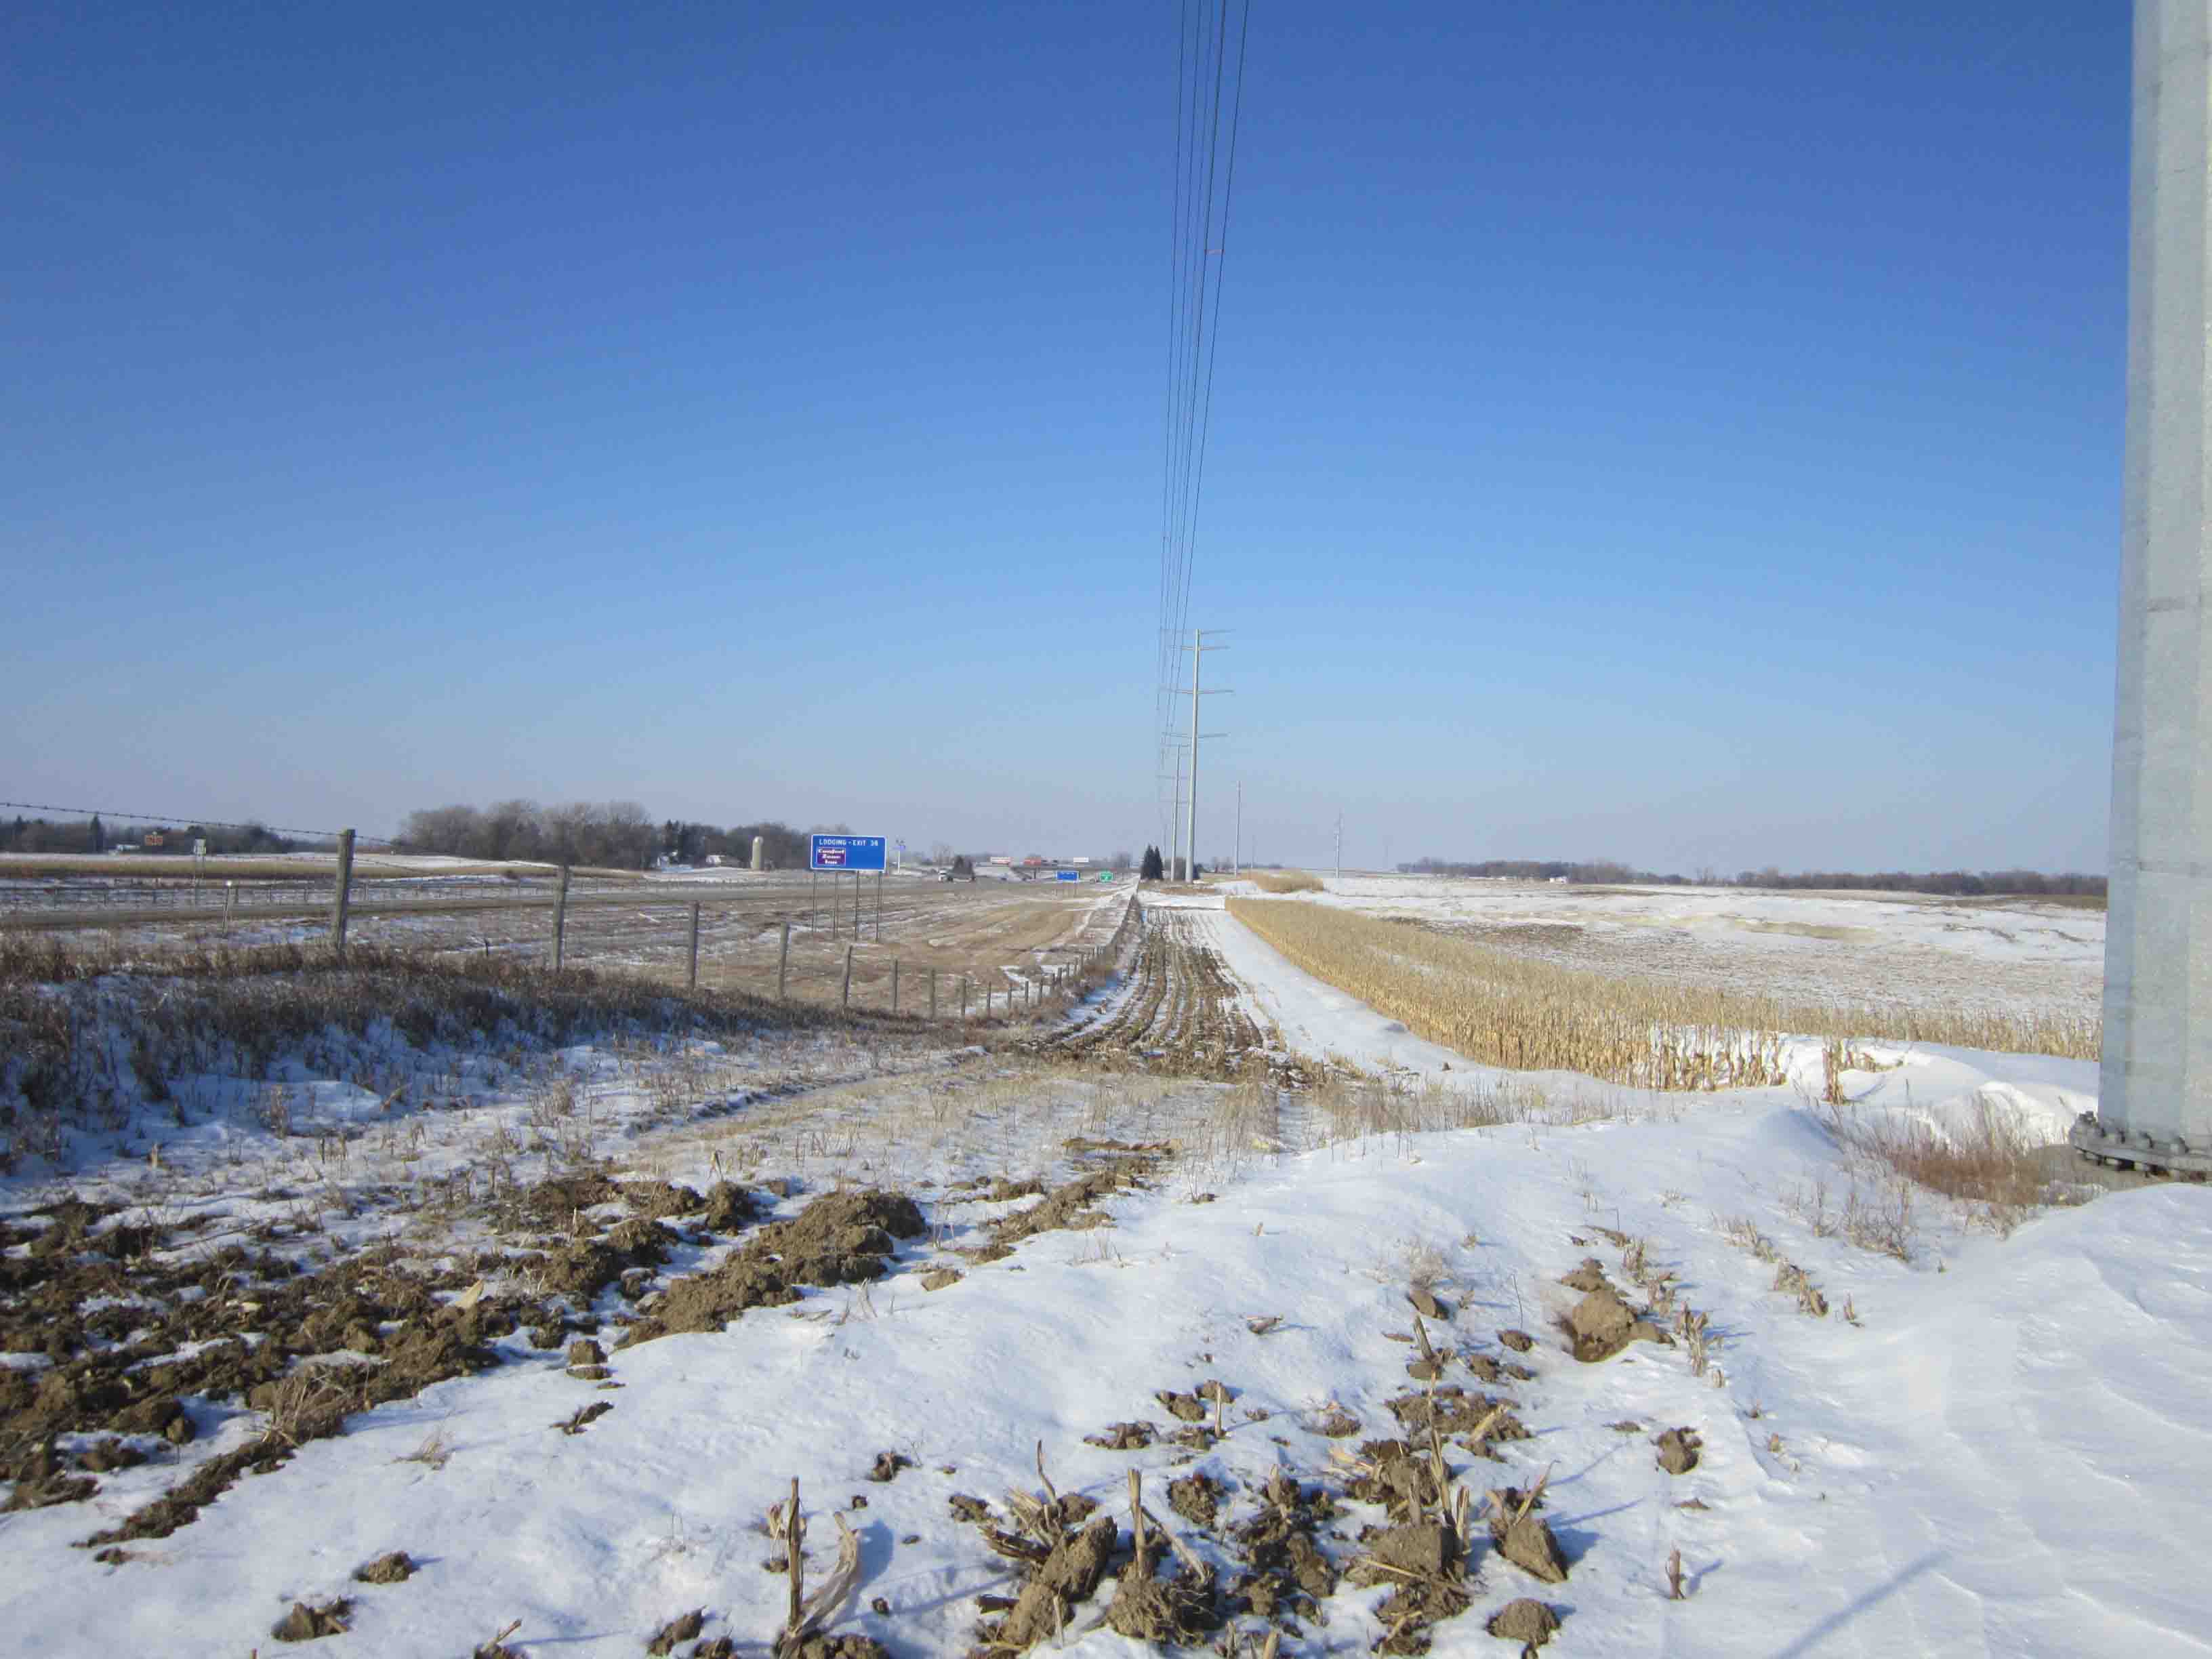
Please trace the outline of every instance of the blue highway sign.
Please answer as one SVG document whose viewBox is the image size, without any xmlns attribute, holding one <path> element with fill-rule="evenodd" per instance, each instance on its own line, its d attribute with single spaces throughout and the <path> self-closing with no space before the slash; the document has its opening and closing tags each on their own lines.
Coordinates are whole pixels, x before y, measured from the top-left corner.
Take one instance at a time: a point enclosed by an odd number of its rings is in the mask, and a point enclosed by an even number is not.
<svg viewBox="0 0 2212 1659">
<path fill-rule="evenodd" d="M 1081 872 L 1072 870 L 1062 870 L 1056 872 L 1056 879 L 1064 882 L 1076 882 L 1080 880 Z"/>
<path fill-rule="evenodd" d="M 886 867 L 886 842 L 884 837 L 836 835 L 814 835 L 810 836 L 809 869 L 815 871 L 829 871 L 842 872 L 883 872 Z"/>
</svg>

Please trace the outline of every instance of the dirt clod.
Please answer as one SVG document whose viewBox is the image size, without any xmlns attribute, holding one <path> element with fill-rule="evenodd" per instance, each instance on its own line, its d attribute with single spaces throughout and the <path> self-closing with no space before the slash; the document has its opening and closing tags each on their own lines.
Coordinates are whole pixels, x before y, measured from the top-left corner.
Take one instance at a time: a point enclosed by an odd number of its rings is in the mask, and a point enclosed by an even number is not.
<svg viewBox="0 0 2212 1659">
<path fill-rule="evenodd" d="M 1417 1522 L 1390 1528 L 1368 1542 L 1368 1552 L 1373 1565 L 1356 1575 L 1370 1583 L 1389 1582 L 1392 1573 L 1432 1578 L 1441 1577 L 1455 1566 L 1457 1546 L 1450 1528 L 1437 1522 Z M 1389 1572 L 1375 1572 L 1374 1567 L 1389 1569 Z"/>
<path fill-rule="evenodd" d="M 1585 1293 L 1594 1291 L 1608 1283 L 1601 1263 L 1596 1257 L 1586 1257 L 1573 1271 L 1560 1277 L 1559 1282 L 1566 1287 Z"/>
<path fill-rule="evenodd" d="M 628 1346 L 676 1333 L 720 1331 L 731 1320 L 753 1307 L 781 1305 L 798 1300 L 801 1286 L 825 1287 L 874 1281 L 888 1270 L 896 1240 L 912 1239 L 926 1231 L 926 1224 L 913 1200 L 902 1194 L 868 1188 L 825 1194 L 790 1220 L 764 1224 L 715 1269 L 677 1280 L 646 1316 L 630 1328 L 621 1346 Z"/>
<path fill-rule="evenodd" d="M 948 1503 L 951 1512 L 956 1520 L 970 1524 L 983 1524 L 991 1522 L 994 1516 L 992 1507 L 987 1501 L 971 1495 L 955 1492 L 949 1497 Z"/>
<path fill-rule="evenodd" d="M 1501 1345 L 1515 1352 L 1526 1353 L 1534 1346 L 1534 1340 L 1528 1332 L 1516 1328 L 1507 1328 L 1498 1331 L 1498 1339 Z"/>
<path fill-rule="evenodd" d="M 1424 1437 L 1432 1431 L 1442 1435 L 1472 1435 L 1480 1430 L 1483 1442 L 1510 1442 L 1530 1437 L 1529 1432 L 1511 1410 L 1510 1400 L 1469 1393 L 1459 1385 L 1444 1385 L 1428 1391 L 1408 1392 L 1385 1402 L 1404 1431 Z"/>
<path fill-rule="evenodd" d="M 1572 1342 L 1575 1358 L 1588 1364 L 1609 1358 L 1635 1340 L 1664 1340 L 1664 1334 L 1647 1322 L 1638 1319 L 1610 1285 L 1601 1283 L 1589 1291 L 1566 1316 L 1564 1326 Z"/>
<path fill-rule="evenodd" d="M 704 1609 L 695 1609 L 678 1616 L 662 1626 L 647 1644 L 646 1652 L 657 1657 L 672 1654 L 679 1643 L 692 1640 L 699 1636 L 705 1622 Z"/>
<path fill-rule="evenodd" d="M 1062 1538 L 1032 1571 L 1031 1577 L 1002 1620 L 979 1632 L 991 1646 L 1023 1650 L 1064 1631 L 1075 1605 L 1094 1595 L 1115 1551 L 1119 1533 L 1112 1516 L 1101 1516 L 1076 1534 Z"/>
<path fill-rule="evenodd" d="M 1363 1442 L 1346 1491 L 1357 1500 L 1385 1505 L 1394 1521 L 1412 1522 L 1439 1500 L 1433 1462 L 1426 1451 L 1419 1451 L 1401 1439 L 1389 1438 Z"/>
<path fill-rule="evenodd" d="M 1387 1629 L 1376 1651 L 1396 1655 L 1420 1654 L 1429 1650 L 1431 1626 L 1464 1612 L 1472 1601 L 1460 1583 L 1464 1570 L 1463 1545 L 1454 1528 L 1447 1523 L 1415 1519 L 1368 1537 L 1367 1552 L 1353 1569 L 1354 1582 L 1369 1584 L 1389 1583 L 1396 1587 L 1375 1612 Z"/>
<path fill-rule="evenodd" d="M 1360 1419 L 1340 1406 L 1332 1403 L 1313 1423 L 1313 1431 L 1329 1438 L 1344 1438 L 1358 1432 L 1362 1425 Z"/>
<path fill-rule="evenodd" d="M 9 1502 L 0 1508 L 0 1513 L 37 1509 L 89 1499 L 98 1491 L 97 1483 L 90 1478 L 53 1472 L 37 1477 L 18 1478 Z"/>
<path fill-rule="evenodd" d="M 662 1181 L 633 1181 L 623 1184 L 620 1195 L 635 1214 L 657 1221 L 688 1214 L 701 1209 L 705 1201 L 695 1188 Z"/>
<path fill-rule="evenodd" d="M 416 1569 L 416 1564 L 404 1550 L 394 1551 L 365 1564 L 355 1571 L 353 1577 L 356 1582 L 377 1585 L 386 1585 L 404 1582 Z"/>
<path fill-rule="evenodd" d="M 347 1620 L 351 1611 L 351 1601 L 341 1599 L 314 1607 L 295 1601 L 288 1614 L 271 1629 L 271 1636 L 278 1641 L 294 1643 L 343 1634 L 348 1630 Z"/>
<path fill-rule="evenodd" d="M 1206 1406 L 1194 1395 L 1163 1390 L 1156 1393 L 1155 1398 L 1164 1409 L 1182 1422 L 1203 1422 L 1210 1413 Z"/>
<path fill-rule="evenodd" d="M 884 1451 L 878 1454 L 866 1477 L 869 1480 L 878 1483 L 887 1483 L 894 1480 L 901 1471 L 915 1467 L 913 1460 L 902 1454 L 893 1451 Z"/>
<path fill-rule="evenodd" d="M 1407 1298 L 1418 1313 L 1428 1319 L 1444 1320 L 1449 1317 L 1448 1310 L 1427 1287 L 1415 1285 L 1407 1291 Z"/>
<path fill-rule="evenodd" d="M 1542 1582 L 1552 1583 L 1565 1583 L 1569 1567 L 1547 1522 L 1533 1512 L 1514 1517 L 1518 1504 L 1508 1504 L 1492 1517 L 1489 1528 L 1493 1545 L 1504 1559 Z"/>
<path fill-rule="evenodd" d="M 890 1659 L 888 1649 L 873 1638 L 854 1634 L 834 1637 L 818 1632 L 792 1646 L 779 1650 L 779 1659 Z"/>
<path fill-rule="evenodd" d="M 1085 1437 L 1085 1443 L 1109 1450 L 1127 1450 L 1140 1449 L 1152 1445 L 1155 1436 L 1154 1426 L 1146 1421 L 1111 1423 L 1101 1434 Z"/>
<path fill-rule="evenodd" d="M 725 1233 L 732 1232 L 758 1218 L 760 1207 L 751 1194 L 727 1182 L 718 1182 L 708 1193 L 698 1224 L 712 1232 Z"/>
<path fill-rule="evenodd" d="M 1170 1509 L 1196 1527 L 1209 1528 L 1214 1525 L 1222 1490 L 1220 1484 L 1201 1470 L 1168 1483 L 1168 1494 Z"/>
<path fill-rule="evenodd" d="M 1656 1438 L 1658 1466 L 1672 1475 L 1680 1475 L 1692 1470 L 1698 1463 L 1702 1438 L 1692 1428 L 1677 1427 L 1664 1431 Z"/>
<path fill-rule="evenodd" d="M 1532 1598 L 1518 1598 L 1506 1604 L 1490 1618 L 1486 1627 L 1492 1636 L 1522 1644 L 1524 1650 L 1543 1646 L 1559 1628 L 1559 1620 L 1549 1605 Z"/>
<path fill-rule="evenodd" d="M 595 1340 L 586 1338 L 572 1342 L 568 1351 L 567 1362 L 570 1368 L 603 1365 L 607 1357 L 605 1349 Z"/>
<path fill-rule="evenodd" d="M 1249 1567 L 1231 1587 L 1255 1612 L 1267 1618 L 1292 1613 L 1310 1617 L 1336 1588 L 1336 1571 L 1316 1543 L 1314 1534 L 1337 1513 L 1335 1502 L 1322 1487 L 1306 1492 L 1286 1470 L 1277 1469 L 1264 1489 L 1264 1506 L 1260 1514 L 1231 1528 L 1231 1541 Z"/>
<path fill-rule="evenodd" d="M 1100 1199 L 1142 1183 L 1164 1155 L 1165 1148 L 1123 1147 L 1118 1143 L 1085 1143 L 1079 1147 L 1073 1139 L 1068 1144 L 1077 1151 L 1098 1150 L 1125 1151 L 1133 1155 L 1117 1158 L 1101 1168 L 1051 1190 L 1040 1203 L 992 1224 L 993 1243 L 1004 1249 L 1045 1231 L 1082 1230 L 1109 1224 L 1109 1217 L 1094 1206 Z"/>
<path fill-rule="evenodd" d="M 1183 1568 L 1165 1580 L 1154 1577 L 1155 1567 L 1168 1551 L 1148 1537 L 1146 1549 L 1124 1565 L 1105 1619 L 1109 1627 L 1124 1637 L 1155 1646 L 1191 1644 L 1223 1622 L 1213 1599 L 1214 1581 L 1211 1571 Z"/>
<path fill-rule="evenodd" d="M 925 1291 L 934 1291 L 960 1282 L 963 1275 L 960 1270 L 949 1267 L 940 1267 L 931 1270 L 921 1276 L 921 1285 Z"/>
</svg>

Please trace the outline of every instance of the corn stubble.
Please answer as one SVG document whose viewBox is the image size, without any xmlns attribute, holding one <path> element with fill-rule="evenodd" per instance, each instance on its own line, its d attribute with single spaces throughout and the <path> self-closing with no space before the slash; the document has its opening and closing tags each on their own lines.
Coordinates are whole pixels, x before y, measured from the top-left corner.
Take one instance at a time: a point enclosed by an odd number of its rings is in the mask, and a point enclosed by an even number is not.
<svg viewBox="0 0 2212 1659">
<path fill-rule="evenodd" d="M 1938 1042 L 1996 1051 L 2098 1058 L 2100 1024 L 2041 1015 L 1929 1012 L 1877 1006 L 1798 1005 L 1723 990 L 1602 975 L 1494 952 L 1468 941 L 1346 911 L 1291 902 L 1231 898 L 1231 913 L 1301 969 L 1358 997 L 1419 1034 L 1485 1064 L 1513 1069 L 1572 1071 L 1622 1085 L 1669 1091 L 1705 1091 L 1787 1083 L 1782 1060 L 1783 1034 Z"/>
<path fill-rule="evenodd" d="M 1324 890 L 1323 882 L 1310 873 L 1302 872 L 1247 872 L 1246 878 L 1264 892 L 1279 895 L 1296 892 Z"/>
</svg>

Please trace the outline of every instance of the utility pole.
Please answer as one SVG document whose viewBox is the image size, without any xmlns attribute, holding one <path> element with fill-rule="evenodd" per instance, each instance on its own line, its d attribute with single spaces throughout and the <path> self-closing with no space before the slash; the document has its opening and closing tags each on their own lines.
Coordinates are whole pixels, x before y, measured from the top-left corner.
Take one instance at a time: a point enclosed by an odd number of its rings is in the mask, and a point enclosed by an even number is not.
<svg viewBox="0 0 2212 1659">
<path fill-rule="evenodd" d="M 1334 843 L 1334 858 L 1335 875 L 1340 881 L 1342 875 L 1341 851 L 1342 837 L 1342 813 L 1337 815 Z"/>
<path fill-rule="evenodd" d="M 1241 823 L 1242 818 L 1243 787 L 1241 781 L 1237 784 L 1237 799 L 1236 833 L 1232 860 L 1232 872 L 1241 877 L 1242 858 L 1243 848 Z"/>
<path fill-rule="evenodd" d="M 1200 697 L 1206 695 L 1228 695 L 1225 691 L 1204 692 L 1200 689 L 1200 668 L 1204 653 L 1231 647 L 1205 644 L 1207 636 L 1229 631 L 1225 629 L 1208 630 L 1194 629 L 1192 642 L 1187 648 L 1192 655 L 1190 757 L 1189 790 L 1187 808 L 1188 833 L 1183 837 L 1188 862 L 1184 872 L 1185 880 L 1194 880 L 1199 759 Z M 1218 737 L 1223 733 L 1204 734 Z"/>
<path fill-rule="evenodd" d="M 1168 747 L 1174 751 L 1176 758 L 1171 781 L 1173 787 L 1169 809 L 1170 849 L 1166 849 L 1168 860 L 1165 868 L 1165 879 L 1174 881 L 1182 825 L 1183 784 L 1182 768 L 1186 741 L 1166 732 L 1163 737 Z M 1159 781 L 1171 780 L 1164 775 Z"/>
<path fill-rule="evenodd" d="M 2201 1178 L 2212 1172 L 2212 868 L 2204 860 L 2204 801 L 2212 785 L 2212 701 L 2201 667 L 2212 546 L 2207 540 L 2208 481 L 2212 481 L 2212 367 L 2205 348 L 2212 313 L 2212 265 L 2204 230 L 2212 204 L 2212 138 L 2204 117 L 2212 82 L 2212 18 L 2203 0 L 2136 0 L 2134 27 L 2128 390 L 2102 1063 L 2096 1115 L 2069 1132 L 2072 1146 L 2099 1161 Z"/>
<path fill-rule="evenodd" d="M 1194 629 L 1192 663 L 1190 772 L 1188 811 L 1188 832 L 1186 838 L 1189 863 L 1184 872 L 1184 880 L 1195 882 L 1195 843 L 1200 701 L 1200 674 L 1203 653 L 1201 633 Z"/>
</svg>

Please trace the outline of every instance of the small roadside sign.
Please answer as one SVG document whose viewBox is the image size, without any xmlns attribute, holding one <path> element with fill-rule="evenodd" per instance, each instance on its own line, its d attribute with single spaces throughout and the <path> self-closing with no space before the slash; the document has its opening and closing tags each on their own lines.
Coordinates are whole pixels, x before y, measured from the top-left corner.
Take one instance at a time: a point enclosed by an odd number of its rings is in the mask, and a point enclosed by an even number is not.
<svg viewBox="0 0 2212 1659">
<path fill-rule="evenodd" d="M 1055 872 L 1055 879 L 1063 882 L 1077 882 L 1080 880 L 1080 872 L 1074 870 L 1060 870 Z"/>
</svg>

